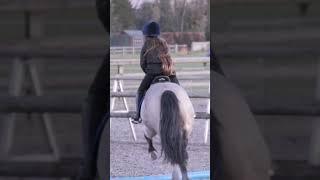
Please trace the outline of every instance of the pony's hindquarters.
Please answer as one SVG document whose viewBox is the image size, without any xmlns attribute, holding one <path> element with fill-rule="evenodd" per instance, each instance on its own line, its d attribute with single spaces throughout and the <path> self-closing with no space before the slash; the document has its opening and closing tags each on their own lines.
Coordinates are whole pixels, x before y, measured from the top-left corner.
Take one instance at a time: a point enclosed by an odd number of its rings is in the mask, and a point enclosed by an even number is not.
<svg viewBox="0 0 320 180">
<path fill-rule="evenodd" d="M 187 131 L 184 127 L 184 121 L 181 115 L 179 105 L 179 101 L 175 93 L 169 90 L 165 90 L 161 96 L 161 100 L 160 105 L 161 103 L 160 118 L 160 136 L 162 149 L 161 151 L 164 155 L 164 159 L 169 162 L 173 165 L 179 165 L 182 175 L 182 180 L 188 179 L 186 165 L 187 165 L 188 155 L 186 148 L 188 142 Z"/>
</svg>

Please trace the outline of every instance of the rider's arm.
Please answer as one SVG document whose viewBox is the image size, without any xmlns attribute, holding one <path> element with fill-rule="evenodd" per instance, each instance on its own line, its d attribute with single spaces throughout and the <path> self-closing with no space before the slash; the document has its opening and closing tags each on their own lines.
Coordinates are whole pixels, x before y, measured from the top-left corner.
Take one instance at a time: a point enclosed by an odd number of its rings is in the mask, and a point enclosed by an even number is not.
<svg viewBox="0 0 320 180">
<path fill-rule="evenodd" d="M 145 46 L 143 46 L 140 54 L 140 65 L 142 70 L 146 73 L 145 69 L 146 67 L 146 60 L 144 55 L 145 53 Z"/>
</svg>

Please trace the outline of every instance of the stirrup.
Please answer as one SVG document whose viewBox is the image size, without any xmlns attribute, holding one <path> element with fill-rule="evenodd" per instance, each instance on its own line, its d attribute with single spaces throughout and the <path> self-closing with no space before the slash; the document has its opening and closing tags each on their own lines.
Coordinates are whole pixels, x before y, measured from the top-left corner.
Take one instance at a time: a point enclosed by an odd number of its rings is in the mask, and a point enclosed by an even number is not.
<svg viewBox="0 0 320 180">
<path fill-rule="evenodd" d="M 137 120 L 134 118 L 130 118 L 132 123 L 137 124 L 143 123 L 142 122 L 142 120 L 140 116 L 138 120 Z"/>
</svg>

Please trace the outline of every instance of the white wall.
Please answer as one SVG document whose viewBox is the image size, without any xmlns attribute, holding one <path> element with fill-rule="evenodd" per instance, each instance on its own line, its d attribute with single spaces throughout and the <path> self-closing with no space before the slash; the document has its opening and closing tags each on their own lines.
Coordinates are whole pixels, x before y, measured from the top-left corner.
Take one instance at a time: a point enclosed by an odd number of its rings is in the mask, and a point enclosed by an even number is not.
<svg viewBox="0 0 320 180">
<path fill-rule="evenodd" d="M 192 42 L 191 49 L 191 51 L 209 51 L 210 47 L 210 42 L 208 41 L 204 41 L 206 42 Z"/>
</svg>

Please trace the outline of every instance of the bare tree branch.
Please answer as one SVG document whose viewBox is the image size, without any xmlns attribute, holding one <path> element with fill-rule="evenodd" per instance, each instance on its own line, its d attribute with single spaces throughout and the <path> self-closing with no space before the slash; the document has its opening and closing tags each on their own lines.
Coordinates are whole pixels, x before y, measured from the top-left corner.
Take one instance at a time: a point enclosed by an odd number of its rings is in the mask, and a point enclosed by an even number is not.
<svg viewBox="0 0 320 180">
<path fill-rule="evenodd" d="M 187 1 L 185 0 L 183 2 L 182 12 L 181 17 L 180 32 L 183 32 L 184 30 L 184 19 L 186 8 Z"/>
</svg>

